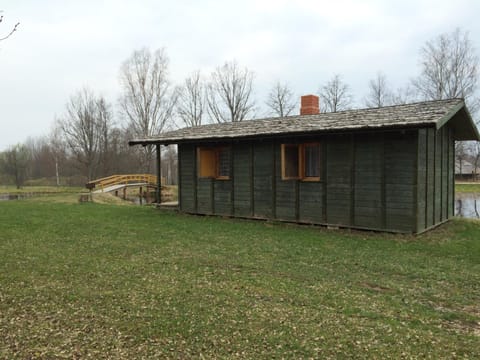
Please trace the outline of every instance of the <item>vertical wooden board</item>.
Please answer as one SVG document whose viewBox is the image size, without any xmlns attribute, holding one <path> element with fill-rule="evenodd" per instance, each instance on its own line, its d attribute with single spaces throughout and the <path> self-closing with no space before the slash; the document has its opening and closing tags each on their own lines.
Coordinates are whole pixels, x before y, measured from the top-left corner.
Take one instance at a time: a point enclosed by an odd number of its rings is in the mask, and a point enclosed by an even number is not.
<svg viewBox="0 0 480 360">
<path fill-rule="evenodd" d="M 292 221 L 296 220 L 296 200 L 297 196 L 296 192 L 298 180 L 295 179 L 291 180 L 282 180 L 281 157 L 281 143 L 277 143 L 273 146 L 277 147 L 277 151 L 274 152 L 275 160 L 275 219 Z"/>
<path fill-rule="evenodd" d="M 441 131 L 435 131 L 435 159 L 434 192 L 434 224 L 438 224 L 441 220 L 441 169 L 442 147 L 442 140 Z"/>
<path fill-rule="evenodd" d="M 351 148 L 352 144 L 350 136 L 341 136 L 330 137 L 327 143 L 327 176 L 326 212 L 327 223 L 346 226 L 351 225 L 351 202 L 352 198 L 351 179 L 352 172 L 351 153 Z"/>
<path fill-rule="evenodd" d="M 231 197 L 232 185 L 232 180 L 215 180 L 213 185 L 214 189 L 214 210 L 215 214 L 219 215 L 223 215 L 227 216 L 232 215 Z"/>
<path fill-rule="evenodd" d="M 383 179 L 383 141 L 381 137 L 372 135 L 356 136 L 355 157 L 355 167 L 354 218 L 354 226 L 373 228 L 378 229 L 382 228 L 382 188 L 381 184 Z"/>
<path fill-rule="evenodd" d="M 434 225 L 434 168 L 435 163 L 434 159 L 435 153 L 435 130 L 430 127 L 427 131 L 427 166 L 426 195 L 426 228 L 430 227 Z"/>
<path fill-rule="evenodd" d="M 455 143 L 453 137 L 452 131 L 449 127 L 448 134 L 448 144 L 449 148 L 448 155 L 448 219 L 454 216 L 455 193 L 454 188 L 454 183 L 455 161 L 454 153 L 455 151 Z"/>
<path fill-rule="evenodd" d="M 179 172 L 180 176 L 179 182 L 180 200 L 180 210 L 187 212 L 195 212 L 195 161 L 196 161 L 195 154 L 195 146 L 188 144 L 179 144 L 178 149 L 179 163 L 181 167 Z"/>
<path fill-rule="evenodd" d="M 423 231 L 426 227 L 426 180 L 427 158 L 427 129 L 418 129 L 417 162 L 417 194 L 416 198 L 417 206 L 417 232 Z"/>
<path fill-rule="evenodd" d="M 417 176 L 416 172 L 417 152 L 417 131 L 407 131 L 405 132 L 393 133 L 386 136 L 385 143 L 385 185 L 386 201 L 385 206 L 386 228 L 389 230 L 397 230 L 401 231 L 414 232 L 416 228 L 416 218 L 414 215 L 414 210 L 416 206 L 415 199 L 415 189 Z"/>
<path fill-rule="evenodd" d="M 197 183 L 197 212 L 200 214 L 213 214 L 213 179 L 207 178 L 198 178 Z"/>
<path fill-rule="evenodd" d="M 253 145 L 254 152 L 253 157 L 254 161 L 253 168 L 254 177 L 253 181 L 254 193 L 254 216 L 261 218 L 273 218 L 273 172 L 272 172 L 274 159 L 273 144 L 272 142 L 258 142 Z"/>
<path fill-rule="evenodd" d="M 323 208 L 323 182 L 300 182 L 298 187 L 299 191 L 299 220 L 303 222 L 319 223 L 323 223 L 324 219 Z"/>
<path fill-rule="evenodd" d="M 252 196 L 251 179 L 252 174 L 251 170 L 252 166 L 250 153 L 252 144 L 248 143 L 238 143 L 233 146 L 234 170 L 233 169 L 234 183 L 234 212 L 236 216 L 247 217 L 253 215 L 252 210 L 252 205 L 251 200 Z"/>
<path fill-rule="evenodd" d="M 448 219 L 448 169 L 448 129 L 444 126 L 442 129 L 442 156 L 441 163 L 442 161 L 441 170 L 441 185 L 442 183 L 441 189 L 442 193 L 441 208 L 441 221 L 444 221 Z"/>
</svg>

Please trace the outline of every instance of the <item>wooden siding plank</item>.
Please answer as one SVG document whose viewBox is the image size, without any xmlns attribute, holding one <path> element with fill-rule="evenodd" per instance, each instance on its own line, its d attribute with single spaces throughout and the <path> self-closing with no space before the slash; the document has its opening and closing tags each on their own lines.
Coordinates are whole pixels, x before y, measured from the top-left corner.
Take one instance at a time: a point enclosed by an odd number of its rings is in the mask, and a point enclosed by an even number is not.
<svg viewBox="0 0 480 360">
<path fill-rule="evenodd" d="M 253 194 L 252 187 L 252 175 L 251 168 L 252 170 L 251 157 L 251 143 L 244 144 L 240 143 L 233 146 L 233 175 L 234 179 L 233 186 L 233 214 L 243 217 L 253 216 L 252 207 L 252 198 Z"/>
<path fill-rule="evenodd" d="M 448 217 L 450 218 L 454 216 L 455 192 L 454 174 L 455 166 L 455 161 L 454 152 L 455 154 L 454 145 L 453 134 L 451 129 L 449 129 L 449 157 L 449 162 L 448 167 L 449 171 L 448 176 L 448 183 L 449 187 L 448 192 L 449 197 L 448 212 Z"/>
<path fill-rule="evenodd" d="M 209 178 L 198 178 L 197 185 L 197 212 L 201 214 L 214 214 L 213 201 L 212 202 L 213 194 L 213 180 Z"/>
<path fill-rule="evenodd" d="M 323 211 L 324 197 L 323 191 L 324 183 L 318 182 L 299 182 L 298 186 L 299 190 L 299 220 L 303 222 L 324 223 L 324 215 Z"/>
<path fill-rule="evenodd" d="M 391 230 L 408 231 L 414 232 L 416 228 L 415 207 L 416 160 L 417 156 L 416 144 L 417 138 L 417 131 L 406 131 L 399 133 L 391 133 L 386 135 L 385 144 L 385 207 L 386 228 Z M 398 181 L 400 177 L 403 181 Z"/>
<path fill-rule="evenodd" d="M 435 131 L 435 158 L 434 163 L 435 161 L 434 168 L 435 168 L 434 175 L 434 224 L 440 223 L 441 219 L 441 149 L 442 139 L 440 131 Z"/>
<path fill-rule="evenodd" d="M 181 161 L 179 161 L 180 171 L 179 170 L 180 180 L 179 178 L 180 201 L 179 205 L 181 210 L 187 212 L 195 212 L 195 199 L 196 201 L 194 182 L 196 175 L 194 172 L 195 156 L 195 147 L 192 145 L 183 144 L 185 145 L 179 145 L 178 152 L 179 150 L 179 158 L 181 158 Z"/>
<path fill-rule="evenodd" d="M 327 223 L 338 225 L 351 225 L 351 191 L 351 169 L 353 165 L 351 162 L 351 148 L 352 144 L 349 136 L 336 136 L 329 139 L 327 143 L 327 173 L 326 177 L 327 183 L 326 198 L 327 206 L 326 205 L 327 214 L 326 212 Z"/>
<path fill-rule="evenodd" d="M 434 167 L 435 145 L 435 130 L 430 127 L 427 131 L 427 168 L 426 191 L 426 209 L 427 215 L 426 228 L 430 227 L 434 225 Z"/>
<path fill-rule="evenodd" d="M 383 139 L 373 135 L 356 137 L 355 148 L 354 185 L 355 189 L 354 196 L 354 218 L 353 222 L 355 226 L 382 229 L 382 197 L 383 159 Z"/>
<path fill-rule="evenodd" d="M 273 175 L 271 171 L 273 165 L 272 162 L 274 161 L 273 146 L 273 142 L 260 142 L 254 144 L 253 151 L 254 149 L 253 174 L 254 174 L 253 178 L 254 186 L 253 190 L 254 194 L 254 216 L 261 218 L 273 218 L 273 206 L 272 201 L 274 193 L 273 192 Z"/>
<path fill-rule="evenodd" d="M 232 215 L 232 205 L 231 200 L 232 186 L 232 182 L 229 180 L 214 180 L 213 183 L 214 208 L 214 212 L 218 215 L 223 215 L 227 216 Z"/>
<path fill-rule="evenodd" d="M 427 157 L 427 129 L 419 129 L 418 134 L 417 147 L 417 197 L 416 195 L 417 210 L 416 214 L 417 218 L 417 232 L 424 230 L 426 227 L 426 187 Z"/>
<path fill-rule="evenodd" d="M 449 180 L 448 175 L 448 128 L 444 127 L 442 129 L 442 175 L 441 173 L 442 181 L 442 214 L 441 221 L 444 221 L 448 219 L 448 184 Z"/>
</svg>

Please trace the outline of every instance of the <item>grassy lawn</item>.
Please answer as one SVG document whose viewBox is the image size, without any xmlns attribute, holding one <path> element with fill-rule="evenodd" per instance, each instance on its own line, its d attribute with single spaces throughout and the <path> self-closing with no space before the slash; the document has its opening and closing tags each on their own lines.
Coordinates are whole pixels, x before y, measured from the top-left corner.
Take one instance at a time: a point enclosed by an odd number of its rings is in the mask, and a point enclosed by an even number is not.
<svg viewBox="0 0 480 360">
<path fill-rule="evenodd" d="M 480 193 L 480 183 L 456 183 L 455 186 L 455 192 L 461 193 L 465 192 L 469 193 L 473 193 L 477 192 Z"/>
<path fill-rule="evenodd" d="M 15 186 L 0 185 L 0 194 L 44 194 L 67 193 L 77 193 L 86 191 L 86 189 L 81 187 L 77 187 L 61 186 L 58 187 L 54 186 L 25 186 L 19 189 Z"/>
<path fill-rule="evenodd" d="M 480 358 L 480 221 L 457 220 L 421 236 L 392 235 L 250 221 L 180 215 L 144 207 L 23 200 L 0 203 L 0 358 L 251 358 L 433 358 Z"/>
</svg>

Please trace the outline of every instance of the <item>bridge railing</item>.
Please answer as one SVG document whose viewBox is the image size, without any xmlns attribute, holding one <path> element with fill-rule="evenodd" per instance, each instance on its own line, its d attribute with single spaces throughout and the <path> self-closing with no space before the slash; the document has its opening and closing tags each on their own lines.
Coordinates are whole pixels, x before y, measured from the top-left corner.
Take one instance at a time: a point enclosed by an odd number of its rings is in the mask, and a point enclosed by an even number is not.
<svg viewBox="0 0 480 360">
<path fill-rule="evenodd" d="M 89 189 L 99 188 L 103 189 L 109 186 L 125 184 L 136 183 L 144 183 L 152 185 L 157 185 L 157 178 L 155 175 L 147 174 L 126 174 L 124 175 L 113 175 L 106 177 L 90 181 L 85 185 Z M 162 177 L 162 179 L 162 185 L 164 182 Z"/>
</svg>

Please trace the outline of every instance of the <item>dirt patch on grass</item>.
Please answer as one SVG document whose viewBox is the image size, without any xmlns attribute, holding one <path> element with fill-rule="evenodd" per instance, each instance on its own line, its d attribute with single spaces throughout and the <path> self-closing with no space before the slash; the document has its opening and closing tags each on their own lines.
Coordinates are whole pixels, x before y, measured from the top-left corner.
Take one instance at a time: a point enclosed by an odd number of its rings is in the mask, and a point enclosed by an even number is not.
<svg viewBox="0 0 480 360">
<path fill-rule="evenodd" d="M 370 290 L 383 293 L 390 293 L 394 292 L 394 290 L 390 288 L 376 284 L 367 282 L 363 282 L 359 285 Z"/>
<path fill-rule="evenodd" d="M 114 194 L 108 193 L 99 193 L 95 194 L 92 194 L 92 201 L 95 203 L 102 204 L 123 205 L 133 205 L 133 203 L 129 201 L 121 199 L 122 198 L 112 195 Z"/>
</svg>

